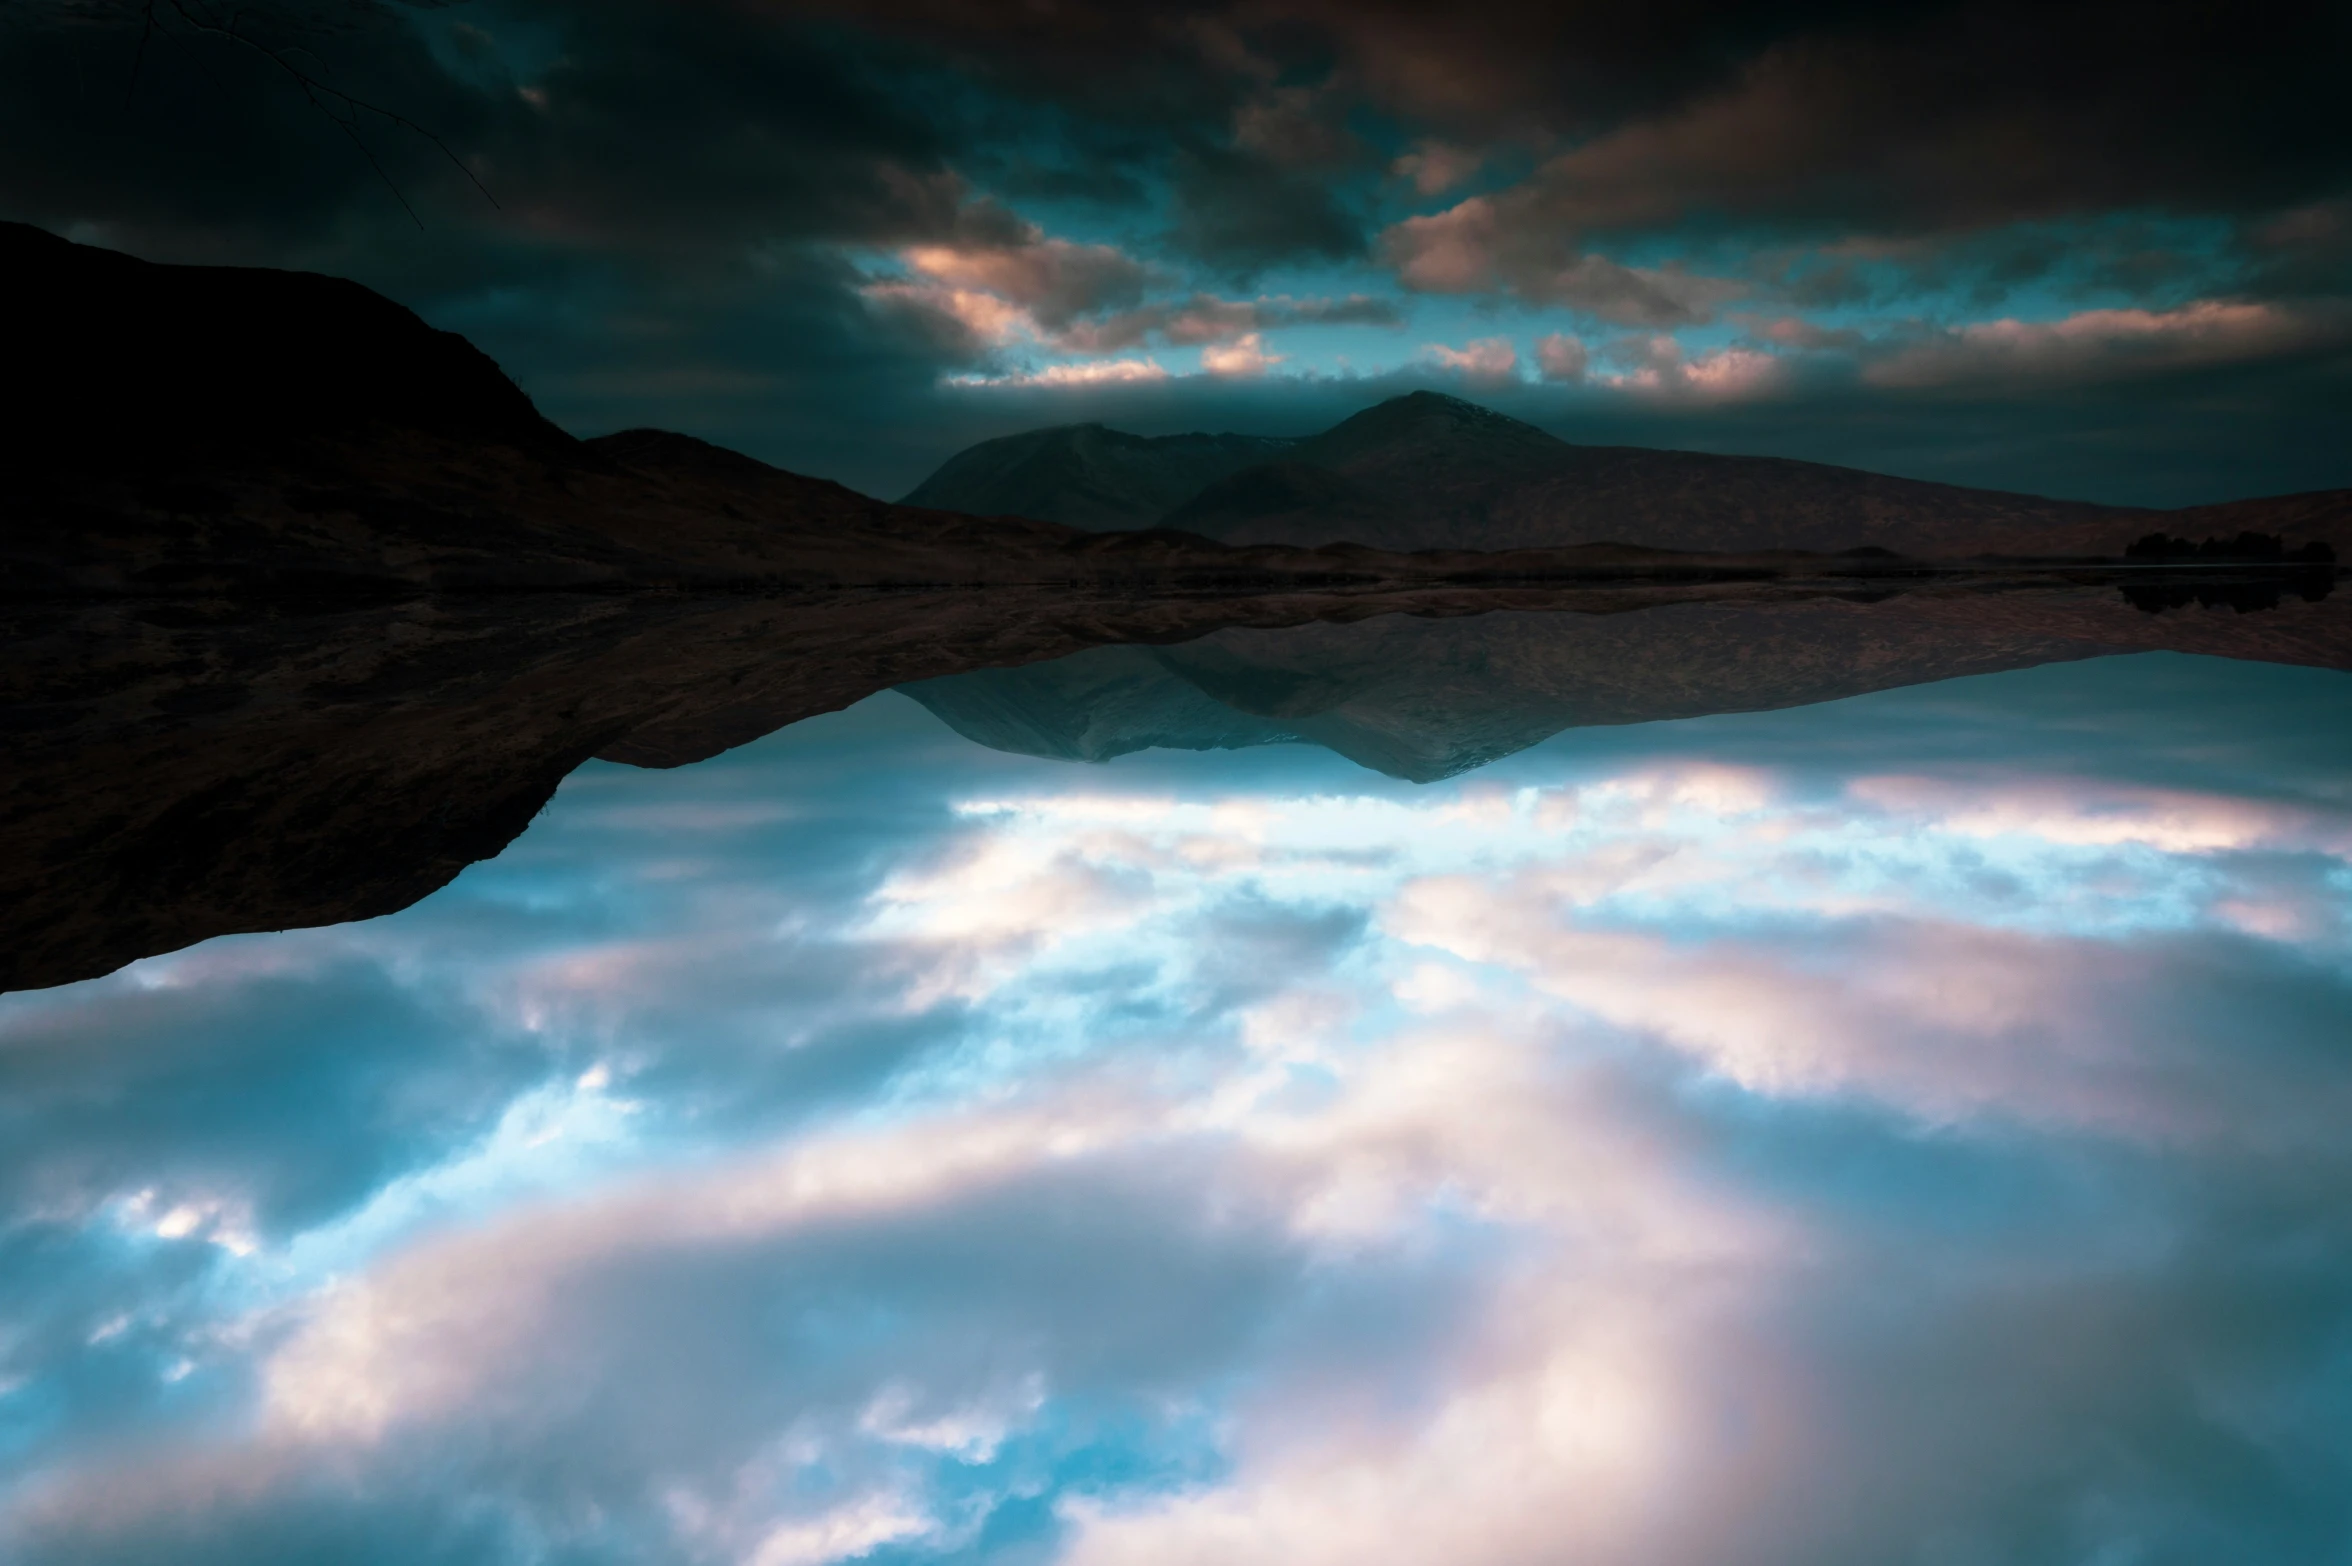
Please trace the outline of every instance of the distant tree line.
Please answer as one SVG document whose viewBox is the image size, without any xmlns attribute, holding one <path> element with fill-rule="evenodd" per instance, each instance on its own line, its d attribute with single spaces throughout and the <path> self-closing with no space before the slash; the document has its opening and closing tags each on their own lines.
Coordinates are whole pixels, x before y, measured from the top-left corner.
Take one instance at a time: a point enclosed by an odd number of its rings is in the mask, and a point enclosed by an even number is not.
<svg viewBox="0 0 2352 1566">
<path fill-rule="evenodd" d="M 2280 536 L 2247 530 L 2231 538 L 2209 537 L 2200 542 L 2152 531 L 2124 549 L 2124 559 L 2145 563 L 2244 563 L 2322 565 L 2335 563 L 2333 547 L 2321 541 L 2311 541 L 2291 553 Z"/>
<path fill-rule="evenodd" d="M 2151 614 L 2198 605 L 2208 609 L 2229 609 L 2241 614 L 2278 608 L 2284 595 L 2278 578 L 2263 581 L 2242 581 L 2194 584 L 2139 582 L 2121 586 L 2122 597 L 2136 608 Z M 2287 579 L 2302 602 L 2319 602 L 2332 595 L 2333 572 L 2314 572 Z"/>
</svg>

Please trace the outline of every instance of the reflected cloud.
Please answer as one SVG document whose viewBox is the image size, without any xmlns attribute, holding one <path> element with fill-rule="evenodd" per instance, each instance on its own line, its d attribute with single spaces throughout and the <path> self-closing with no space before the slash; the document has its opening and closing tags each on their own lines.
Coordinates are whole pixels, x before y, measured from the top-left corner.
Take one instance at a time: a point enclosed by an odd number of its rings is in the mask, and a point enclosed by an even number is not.
<svg viewBox="0 0 2352 1566">
<path fill-rule="evenodd" d="M 1848 1563 L 1894 1559 L 2320 1559 L 2352 1530 L 2339 1348 L 2352 1305 L 2345 1024 L 2352 1019 L 2352 803 L 2325 735 L 2273 721 L 2273 697 L 2316 719 L 2346 701 L 2344 676 L 2150 658 L 1924 686 L 1788 713 L 1575 732 L 1448 783 L 1416 787 L 1305 746 L 1133 755 L 1096 770 L 962 746 L 893 695 L 672 774 L 589 767 L 512 850 L 403 914 L 338 930 L 224 939 L 87 984 L 0 1001 L 7 1140 L 0 1553 L 27 1562 L 311 1560 L 1318 1562 Z"/>
</svg>

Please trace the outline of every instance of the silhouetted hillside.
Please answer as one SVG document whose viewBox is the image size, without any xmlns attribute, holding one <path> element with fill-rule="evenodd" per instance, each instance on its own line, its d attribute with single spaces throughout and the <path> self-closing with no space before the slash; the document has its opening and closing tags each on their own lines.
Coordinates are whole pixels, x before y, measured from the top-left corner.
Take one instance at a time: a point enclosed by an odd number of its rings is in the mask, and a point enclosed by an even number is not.
<svg viewBox="0 0 2352 1566">
<path fill-rule="evenodd" d="M 1049 428 L 979 443 L 954 456 L 901 502 L 977 515 L 1019 515 L 1090 530 L 1145 528 L 1208 484 L 1240 469 L 1275 458 L 1297 443 L 1286 439 L 1226 434 L 1190 434 L 1153 438 L 1139 437 L 1091 423 Z"/>
<path fill-rule="evenodd" d="M 289 440 L 389 427 L 546 453 L 570 447 L 571 438 L 544 418 L 492 360 L 461 336 L 433 329 L 405 308 L 352 281 L 318 274 L 254 268 L 158 265 L 96 246 L 76 244 L 29 225 L 0 222 L 0 268 L 13 300 L 8 352 L 11 382 L 21 394 L 0 433 L 12 464 L 52 467 L 98 458 L 144 462 L 197 447 L 215 455 L 282 449 Z"/>
<path fill-rule="evenodd" d="M 1918 558 L 1967 558 L 1987 555 L 2112 558 L 2152 525 L 2280 531 L 2302 541 L 2352 542 L 2352 490 L 2239 502 L 2180 513 L 2153 512 L 1934 483 L 1788 459 L 1573 444 L 1523 422 L 1436 392 L 1418 392 L 1386 401 L 1262 461 L 1206 478 L 1184 499 L 1154 513 L 1176 464 L 1156 470 L 1152 487 L 1122 477 L 1143 472 L 1159 442 L 1124 436 L 1122 464 L 1090 467 L 1086 526 L 1166 526 L 1230 542 L 1314 547 L 1345 541 L 1386 549 L 1540 549 L 1607 540 L 1661 549 L 1719 552 L 1884 550 Z M 914 492 L 928 503 L 961 509 L 975 489 L 949 478 L 980 453 L 1070 433 L 1047 431 L 972 448 Z M 1004 481 L 986 490 L 984 510 L 1042 516 L 1060 491 L 1031 490 L 1007 467 Z M 1092 440 L 1106 444 L 1115 435 L 1096 426 Z M 1240 439 L 1186 436 L 1166 442 Z"/>
<path fill-rule="evenodd" d="M 548 422 L 485 354 L 356 283 L 298 272 L 154 264 L 15 224 L 0 224 L 0 287 L 21 304 L 6 363 L 19 398 L 0 430 L 0 595 L 389 594 L 441 591 L 658 588 L 732 591 L 954 583 L 985 586 L 1118 582 L 1135 591 L 1197 581 L 1227 594 L 1337 576 L 1432 575 L 1432 563 L 1230 548 L 1191 536 L 1077 530 L 1049 521 L 893 505 L 681 435 L 642 429 L 582 442 Z M 1236 436 L 1149 443 L 1099 430 L 1056 440 L 1078 456 L 1146 452 L 1115 471 L 1120 483 L 1175 493 L 1285 446 Z"/>
</svg>

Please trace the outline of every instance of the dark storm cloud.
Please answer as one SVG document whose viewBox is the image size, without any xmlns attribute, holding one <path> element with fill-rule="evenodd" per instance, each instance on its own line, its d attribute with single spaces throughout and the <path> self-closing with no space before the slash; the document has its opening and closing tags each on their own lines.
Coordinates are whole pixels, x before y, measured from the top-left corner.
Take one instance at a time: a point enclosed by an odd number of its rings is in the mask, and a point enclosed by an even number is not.
<svg viewBox="0 0 2352 1566">
<path fill-rule="evenodd" d="M 2099 380 L 1948 341 L 1863 397 L 1819 367 L 1784 367 L 1770 408 L 1627 400 L 1572 410 L 1642 441 L 1836 453 L 1863 466 L 2081 493 L 2187 499 L 2344 482 L 2312 435 L 2342 402 L 2341 378 L 2307 367 L 2352 259 L 2352 124 L 2332 108 L 2349 40 L 2341 7 L 2291 2 L 2247 16 L 2213 4 L 1903 7 L 1616 1 L 1574 8 L 1275 0 L 1134 8 L 906 0 L 869 4 L 501 0 L 433 9 L 314 0 L 240 12 L 240 28 L 441 137 L 501 202 L 495 210 L 426 137 L 360 113 L 363 154 L 259 52 L 196 33 L 172 5 L 129 86 L 144 10 L 123 0 L 39 0 L 0 19 L 0 212 L 159 258 L 303 266 L 355 276 L 478 340 L 559 420 L 580 431 L 667 424 L 878 492 L 899 493 L 970 436 L 1013 428 L 1035 400 L 1008 387 L 986 408 L 942 377 L 1019 370 L 1029 348 L 1067 356 L 1227 342 L 1251 291 L 1364 300 L 1357 315 L 1266 308 L 1239 332 L 1408 318 L 1419 306 L 1564 312 L 1579 333 L 1720 331 L 1727 316 L 1875 309 L 1935 331 L 2052 300 L 2165 312 L 2201 299 L 2281 301 L 2291 316 L 2268 359 Z M 912 246 L 1036 273 L 999 278 L 1034 332 L 1016 341 L 885 286 Z M 1284 379 L 1308 361 L 1270 338 L 1254 427 L 1312 428 L 1350 392 Z M 1175 428 L 1232 423 L 1243 392 L 1186 379 L 1058 407 L 1085 418 L 1144 395 Z M 2000 396 L 1954 414 L 1968 366 L 2004 368 Z M 2089 432 L 2057 466 L 2034 455 L 2053 423 Z"/>
<path fill-rule="evenodd" d="M 169 243 L 179 226 L 203 232 L 249 222 L 316 242 L 360 199 L 391 200 L 368 158 L 439 226 L 480 223 L 486 215 L 431 137 L 444 141 L 510 210 L 512 237 L 672 254 L 721 239 L 914 238 L 1011 225 L 1008 216 L 970 207 L 936 126 L 905 104 L 853 49 L 726 7 L 521 2 L 430 11 L 314 6 L 346 24 L 322 31 L 276 10 L 242 21 L 239 44 L 198 30 L 173 6 L 142 54 L 139 6 L 93 6 L 84 25 L 13 27 L 8 38 L 10 149 L 0 174 L 17 215 L 60 226 L 89 221 Z M 304 68 L 328 88 L 406 116 L 430 137 L 361 111 L 353 118 L 363 154 L 286 74 L 278 59 Z"/>
<path fill-rule="evenodd" d="M 1543 162 L 1528 179 L 1391 232 L 1389 243 L 1406 267 L 1451 245 L 1470 251 L 1428 271 L 1431 287 L 1502 287 L 1541 297 L 1595 239 L 1705 227 L 1843 235 L 1963 232 L 2027 220 L 2127 210 L 2260 214 L 2341 189 L 2352 168 L 2352 133 L 2327 106 L 2350 38 L 2339 7 L 2285 6 L 2241 22 L 2215 7 L 2087 7 L 1937 8 L 1811 30 L 1795 26 L 1747 51 L 1724 74 L 1598 127 Z M 1505 95 L 1517 74 L 1497 64 L 1491 81 Z"/>
<path fill-rule="evenodd" d="M 1695 214 L 1910 229 L 1978 225 L 2038 214 L 2136 207 L 2259 211 L 2342 186 L 2352 134 L 2330 107 L 2348 36 L 2342 8 L 2305 2 L 2266 7 L 2259 18 L 2207 4 L 1935 5 L 1899 9 L 1852 5 L 1605 4 L 1564 10 L 1500 5 L 1289 3 L 1166 8 L 1132 28 L 1111 27 L 1095 9 L 923 4 L 859 7 L 871 25 L 940 44 L 1002 82 L 1134 119 L 1197 126 L 1222 117 L 1259 150 L 1290 148 L 1292 162 L 1345 163 L 1339 106 L 1352 102 L 1458 139 L 1552 143 L 1558 158 L 1524 198 L 1529 215 L 1582 233 L 1665 227 Z"/>
<path fill-rule="evenodd" d="M 1175 177 L 1176 221 L 1170 240 L 1175 250 L 1242 278 L 1283 261 L 1348 259 L 1362 251 L 1367 241 L 1361 222 L 1346 211 L 1324 181 L 1249 154 L 1202 148 L 1179 157 Z"/>
</svg>

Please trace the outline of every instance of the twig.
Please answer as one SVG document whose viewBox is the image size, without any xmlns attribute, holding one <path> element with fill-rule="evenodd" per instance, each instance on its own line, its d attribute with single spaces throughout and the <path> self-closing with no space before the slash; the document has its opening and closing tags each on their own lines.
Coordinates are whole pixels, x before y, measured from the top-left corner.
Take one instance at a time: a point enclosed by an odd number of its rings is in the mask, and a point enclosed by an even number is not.
<svg viewBox="0 0 2352 1566">
<path fill-rule="evenodd" d="M 420 216 L 359 134 L 356 126 L 361 114 L 372 114 L 431 143 L 496 209 L 504 210 L 493 193 L 441 137 L 404 115 L 358 97 L 327 82 L 294 63 L 289 52 L 271 48 L 241 30 L 242 12 L 234 13 L 222 24 L 192 11 L 186 0 L 161 0 L 191 33 L 218 38 L 251 50 L 289 77 L 313 107 L 337 126 L 352 143 L 420 229 L 424 227 Z M 155 0 L 145 0 L 146 29 L 142 32 L 139 55 L 143 59 L 148 35 L 160 27 Z M 135 60 L 132 84 L 135 89 L 138 67 Z"/>
<path fill-rule="evenodd" d="M 126 113 L 132 103 L 148 42 L 157 26 L 154 0 L 146 0 L 143 9 L 144 22 L 134 59 L 134 66 L 127 85 L 124 106 Z"/>
</svg>

